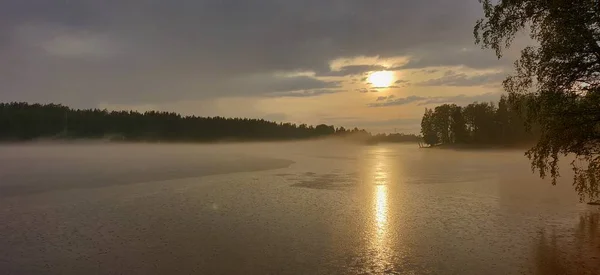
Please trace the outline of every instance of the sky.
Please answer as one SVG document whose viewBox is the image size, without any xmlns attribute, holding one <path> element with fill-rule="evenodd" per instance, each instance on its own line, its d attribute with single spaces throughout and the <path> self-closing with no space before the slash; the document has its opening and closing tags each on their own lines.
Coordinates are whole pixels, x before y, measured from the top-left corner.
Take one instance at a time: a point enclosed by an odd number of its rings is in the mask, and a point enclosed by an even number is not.
<svg viewBox="0 0 600 275">
<path fill-rule="evenodd" d="M 373 132 L 395 132 L 418 133 L 423 110 L 445 103 L 464 105 L 472 102 L 497 100 L 502 92 L 500 83 L 511 70 L 517 51 L 508 51 L 500 61 L 492 52 L 474 44 L 473 29 L 476 20 L 484 16 L 478 0 L 145 0 L 0 0 L 0 101 L 21 101 L 41 103 L 60 103 L 76 108 L 99 108 L 113 110 L 154 110 L 173 111 L 188 115 L 262 118 L 277 121 L 365 128 Z M 387 87 L 378 87 L 370 75 L 385 70 L 393 77 Z"/>
</svg>

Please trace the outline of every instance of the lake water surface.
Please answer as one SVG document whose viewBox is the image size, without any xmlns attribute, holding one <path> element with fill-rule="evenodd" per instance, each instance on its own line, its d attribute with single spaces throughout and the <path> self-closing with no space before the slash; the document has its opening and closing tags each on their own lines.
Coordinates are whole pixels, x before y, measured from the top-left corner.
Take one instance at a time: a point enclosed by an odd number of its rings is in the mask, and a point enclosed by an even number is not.
<svg viewBox="0 0 600 275">
<path fill-rule="evenodd" d="M 124 144 L 0 145 L 0 274 L 600 274 L 600 208 L 580 203 L 570 184 L 571 175 L 566 162 L 562 170 L 564 179 L 555 187 L 531 174 L 528 161 L 520 151 L 463 151 L 419 149 L 417 145 L 385 145 L 361 146 L 324 141 L 319 142 L 200 145 Z"/>
</svg>

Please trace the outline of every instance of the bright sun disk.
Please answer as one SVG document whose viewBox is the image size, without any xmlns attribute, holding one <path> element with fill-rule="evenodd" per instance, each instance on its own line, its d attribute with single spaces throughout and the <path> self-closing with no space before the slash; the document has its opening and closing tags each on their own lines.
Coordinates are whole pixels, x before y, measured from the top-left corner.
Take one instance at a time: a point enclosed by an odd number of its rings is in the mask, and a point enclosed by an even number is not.
<svg viewBox="0 0 600 275">
<path fill-rule="evenodd" d="M 368 80 L 373 86 L 378 87 L 387 87 L 391 85 L 393 83 L 394 79 L 394 73 L 390 71 L 378 71 L 370 74 L 368 78 Z"/>
</svg>

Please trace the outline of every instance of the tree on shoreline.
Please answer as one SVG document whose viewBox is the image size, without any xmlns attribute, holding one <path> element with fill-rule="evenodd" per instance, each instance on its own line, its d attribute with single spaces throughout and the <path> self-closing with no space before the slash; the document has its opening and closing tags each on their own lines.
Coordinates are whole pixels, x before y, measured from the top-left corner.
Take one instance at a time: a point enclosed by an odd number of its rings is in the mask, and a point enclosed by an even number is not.
<svg viewBox="0 0 600 275">
<path fill-rule="evenodd" d="M 478 21 L 474 29 L 475 41 L 483 47 L 495 50 L 497 57 L 502 58 L 502 51 L 510 46 L 517 33 L 523 31 L 528 32 L 530 37 L 538 42 L 539 46 L 530 46 L 523 49 L 520 58 L 515 64 L 515 73 L 502 83 L 509 96 L 509 101 L 520 110 L 526 124 L 539 126 L 540 137 L 536 145 L 524 154 L 531 160 L 532 170 L 537 171 L 542 178 L 550 176 L 554 185 L 560 175 L 558 167 L 559 158 L 572 154 L 576 159 L 571 163 L 574 174 L 573 184 L 581 200 L 597 200 L 600 196 L 600 13 L 600 3 L 596 0 L 503 0 L 499 1 L 479 0 L 483 4 L 484 18 Z"/>
<path fill-rule="evenodd" d="M 525 127 L 522 120 L 520 120 L 518 115 L 504 96 L 502 96 L 497 107 L 492 103 L 481 103 L 475 102 L 463 107 L 452 104 L 445 104 L 438 106 L 434 109 L 426 109 L 421 125 L 421 130 L 425 143 L 430 145 L 447 144 L 492 145 L 509 146 L 518 145 L 531 142 L 535 135 L 531 133 L 525 135 Z"/>
</svg>

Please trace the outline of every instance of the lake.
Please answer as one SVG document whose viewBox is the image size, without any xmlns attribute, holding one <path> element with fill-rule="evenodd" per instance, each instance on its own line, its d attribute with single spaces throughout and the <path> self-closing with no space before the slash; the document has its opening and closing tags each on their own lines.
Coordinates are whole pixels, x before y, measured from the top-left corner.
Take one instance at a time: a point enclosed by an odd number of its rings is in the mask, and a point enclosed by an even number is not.
<svg viewBox="0 0 600 275">
<path fill-rule="evenodd" d="M 419 148 L 416 144 L 385 144 L 362 146 L 330 141 L 313 142 L 265 143 L 195 145 L 177 144 L 38 144 L 0 146 L 0 274 L 598 274 L 600 267 L 600 207 L 580 203 L 570 184 L 571 175 L 567 161 L 562 165 L 563 179 L 555 186 L 531 173 L 529 163 L 521 151 L 461 151 Z"/>
</svg>

